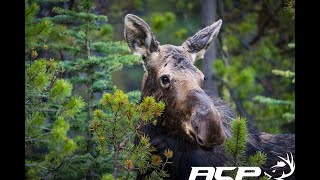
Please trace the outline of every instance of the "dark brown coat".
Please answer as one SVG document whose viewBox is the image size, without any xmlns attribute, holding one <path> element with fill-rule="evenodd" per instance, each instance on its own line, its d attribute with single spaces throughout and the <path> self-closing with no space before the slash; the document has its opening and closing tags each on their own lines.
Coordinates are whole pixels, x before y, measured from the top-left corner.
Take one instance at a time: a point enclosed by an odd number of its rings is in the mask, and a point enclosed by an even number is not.
<svg viewBox="0 0 320 180">
<path fill-rule="evenodd" d="M 201 30 L 193 36 L 186 40 L 181 46 L 167 45 L 160 45 L 147 23 L 135 15 L 128 14 L 125 18 L 125 30 L 124 34 L 127 42 L 132 51 L 142 57 L 144 65 L 145 72 L 142 84 L 142 98 L 149 96 L 153 96 L 157 101 L 161 100 L 165 102 L 166 106 L 164 113 L 158 120 L 158 124 L 155 126 L 150 124 L 143 127 L 142 131 L 150 137 L 152 145 L 157 149 L 157 153 L 162 154 L 164 150 L 171 149 L 174 153 L 172 165 L 167 166 L 167 170 L 170 175 L 170 179 L 188 179 L 192 166 L 224 166 L 227 159 L 222 145 L 230 135 L 230 126 L 235 116 L 233 112 L 227 104 L 213 93 L 202 89 L 203 86 L 204 74 L 193 64 L 199 59 L 203 58 L 204 53 L 217 36 L 223 20 L 219 20 L 211 25 Z M 247 155 L 251 155 L 258 151 L 262 151 L 266 153 L 268 158 L 267 162 L 263 170 L 272 175 L 269 168 L 276 164 L 280 159 L 276 156 L 286 157 L 287 152 L 295 153 L 295 135 L 272 135 L 257 131 L 251 124 L 248 123 L 249 135 L 247 142 Z M 282 172 L 274 172 L 280 174 L 274 177 L 280 177 Z M 144 176 L 138 175 L 138 180 Z"/>
</svg>

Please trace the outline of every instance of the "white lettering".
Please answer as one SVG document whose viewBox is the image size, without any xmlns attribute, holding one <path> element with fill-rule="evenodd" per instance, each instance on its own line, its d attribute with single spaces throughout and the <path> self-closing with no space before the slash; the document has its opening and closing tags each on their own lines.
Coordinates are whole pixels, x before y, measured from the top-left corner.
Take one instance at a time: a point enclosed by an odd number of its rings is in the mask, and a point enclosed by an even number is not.
<svg viewBox="0 0 320 180">
<path fill-rule="evenodd" d="M 236 180 L 242 180 L 243 177 L 256 177 L 260 175 L 261 173 L 261 169 L 258 167 L 238 167 L 238 170 L 237 175 L 235 179 Z M 246 171 L 250 171 L 251 172 L 246 172 Z"/>
<path fill-rule="evenodd" d="M 192 167 L 191 174 L 190 172 L 189 180 L 196 180 L 196 177 L 201 176 L 205 176 L 206 178 L 206 180 L 213 180 L 213 176 L 215 179 L 216 180 L 232 180 L 234 179 L 228 176 L 222 176 L 223 171 L 231 171 L 237 168 L 237 167 L 216 167 L 216 171 L 214 167 Z M 238 167 L 238 170 L 235 180 L 242 180 L 244 176 L 245 177 L 258 177 L 261 173 L 261 169 L 258 167 Z M 207 171 L 205 172 L 198 172 L 200 171 Z"/>
<path fill-rule="evenodd" d="M 206 176 L 206 180 L 212 180 L 214 176 L 215 168 L 213 167 L 192 167 L 192 169 L 191 173 L 189 177 L 189 180 L 195 180 L 197 176 Z M 205 173 L 199 173 L 200 169 L 202 171 L 209 171 Z"/>
<path fill-rule="evenodd" d="M 216 168 L 215 179 L 218 180 L 232 180 L 234 179 L 228 176 L 222 176 L 222 172 L 225 170 L 233 170 L 237 168 L 235 167 L 218 167 Z"/>
</svg>

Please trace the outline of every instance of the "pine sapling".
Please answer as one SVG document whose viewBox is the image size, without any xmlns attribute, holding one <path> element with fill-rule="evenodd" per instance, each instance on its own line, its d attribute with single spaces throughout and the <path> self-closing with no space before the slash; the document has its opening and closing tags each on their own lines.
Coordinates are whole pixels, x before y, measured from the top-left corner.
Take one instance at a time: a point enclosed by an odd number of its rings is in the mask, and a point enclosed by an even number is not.
<svg viewBox="0 0 320 180">
<path fill-rule="evenodd" d="M 225 147 L 227 155 L 231 159 L 225 164 L 228 166 L 238 167 L 243 166 L 260 167 L 264 165 L 267 159 L 266 155 L 262 152 L 258 151 L 254 154 L 248 157 L 246 155 L 246 146 L 248 134 L 248 132 L 245 118 L 237 117 L 235 121 L 233 121 L 231 129 L 231 136 L 226 142 Z M 232 171 L 230 175 L 232 176 L 230 177 L 235 177 L 236 175 L 236 171 Z"/>
</svg>

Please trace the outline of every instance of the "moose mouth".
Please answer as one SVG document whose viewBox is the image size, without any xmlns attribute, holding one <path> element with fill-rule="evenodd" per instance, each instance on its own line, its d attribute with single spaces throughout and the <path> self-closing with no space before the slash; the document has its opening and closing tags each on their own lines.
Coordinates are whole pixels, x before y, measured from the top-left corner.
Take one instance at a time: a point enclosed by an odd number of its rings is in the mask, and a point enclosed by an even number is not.
<svg viewBox="0 0 320 180">
<path fill-rule="evenodd" d="M 196 143 L 197 145 L 198 146 L 204 150 L 208 151 L 213 149 L 217 144 L 213 143 L 204 144 L 202 140 L 199 138 L 198 137 L 193 131 L 189 131 L 189 134 L 188 132 L 190 139 L 191 137 L 192 141 Z"/>
<path fill-rule="evenodd" d="M 213 116 L 210 114 L 204 117 L 192 116 L 191 115 L 190 121 L 190 125 L 187 129 L 187 133 L 189 136 L 193 141 L 193 143 L 195 143 L 201 148 L 206 150 L 210 150 L 214 147 L 220 145 L 224 143 L 226 139 L 226 136 L 223 128 L 221 124 L 221 119 Z M 215 117 L 213 118 L 210 117 Z"/>
</svg>

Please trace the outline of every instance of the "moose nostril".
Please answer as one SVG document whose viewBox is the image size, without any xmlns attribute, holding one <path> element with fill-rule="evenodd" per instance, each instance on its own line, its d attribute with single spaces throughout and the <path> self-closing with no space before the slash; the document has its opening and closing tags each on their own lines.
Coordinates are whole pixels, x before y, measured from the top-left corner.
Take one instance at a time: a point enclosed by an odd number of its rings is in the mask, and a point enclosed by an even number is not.
<svg viewBox="0 0 320 180">
<path fill-rule="evenodd" d="M 197 125 L 194 127 L 196 132 L 198 132 L 198 128 L 199 129 Z"/>
<path fill-rule="evenodd" d="M 197 141 L 199 145 L 203 145 L 204 144 L 202 139 L 198 137 L 197 136 Z"/>
</svg>

